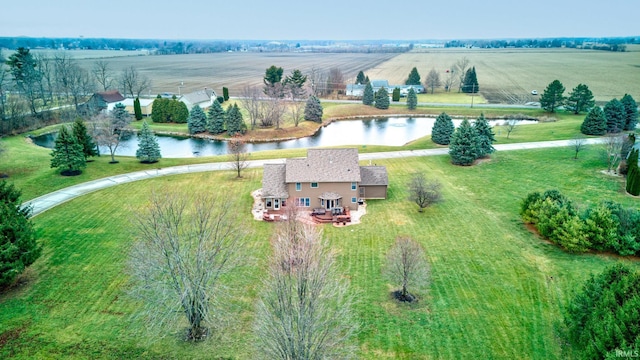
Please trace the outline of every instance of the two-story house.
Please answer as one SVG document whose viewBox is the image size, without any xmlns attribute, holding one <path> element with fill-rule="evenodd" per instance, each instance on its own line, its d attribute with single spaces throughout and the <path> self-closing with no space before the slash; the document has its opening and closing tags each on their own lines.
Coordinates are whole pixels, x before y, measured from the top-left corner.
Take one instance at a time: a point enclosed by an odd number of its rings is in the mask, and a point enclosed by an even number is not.
<svg viewBox="0 0 640 360">
<path fill-rule="evenodd" d="M 268 210 L 279 210 L 288 204 L 293 204 L 310 210 L 319 209 L 332 210 L 336 208 L 348 208 L 352 210 L 357 210 L 360 199 L 385 199 L 387 194 L 388 178 L 386 168 L 382 166 L 359 166 L 358 150 L 352 147 L 342 149 L 309 149 L 306 158 L 287 159 L 284 164 L 266 164 L 264 168 L 262 196 L 264 208 Z"/>
</svg>

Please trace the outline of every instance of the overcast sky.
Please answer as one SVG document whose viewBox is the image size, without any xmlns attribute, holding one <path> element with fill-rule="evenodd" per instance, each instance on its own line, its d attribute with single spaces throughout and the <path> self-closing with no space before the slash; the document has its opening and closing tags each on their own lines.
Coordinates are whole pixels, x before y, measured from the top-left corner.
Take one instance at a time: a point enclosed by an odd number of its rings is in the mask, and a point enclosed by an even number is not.
<svg viewBox="0 0 640 360">
<path fill-rule="evenodd" d="M 377 0 L 322 0 L 318 1 L 292 0 L 271 1 L 265 0 L 177 0 L 173 1 L 153 0 L 116 0 L 106 1 L 84 0 L 4 0 L 1 6 L 0 36 L 133 38 L 160 39 L 189 39 L 332 40 L 403 39 L 411 40 L 430 39 L 585 37 L 640 36 L 640 0 L 456 0 L 385 1 Z"/>
</svg>

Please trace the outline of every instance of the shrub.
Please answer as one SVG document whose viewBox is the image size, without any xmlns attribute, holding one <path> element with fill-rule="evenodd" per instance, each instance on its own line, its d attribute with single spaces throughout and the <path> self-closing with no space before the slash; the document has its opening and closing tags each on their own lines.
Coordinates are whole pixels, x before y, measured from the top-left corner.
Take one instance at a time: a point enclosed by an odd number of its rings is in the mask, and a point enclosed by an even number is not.
<svg viewBox="0 0 640 360">
<path fill-rule="evenodd" d="M 227 87 L 224 87 L 222 88 L 223 92 L 223 97 L 224 101 L 228 101 L 229 99 L 229 91 Z"/>
<path fill-rule="evenodd" d="M 400 89 L 397 87 L 393 89 L 392 96 L 392 101 L 394 102 L 398 102 L 400 99 Z"/>
</svg>

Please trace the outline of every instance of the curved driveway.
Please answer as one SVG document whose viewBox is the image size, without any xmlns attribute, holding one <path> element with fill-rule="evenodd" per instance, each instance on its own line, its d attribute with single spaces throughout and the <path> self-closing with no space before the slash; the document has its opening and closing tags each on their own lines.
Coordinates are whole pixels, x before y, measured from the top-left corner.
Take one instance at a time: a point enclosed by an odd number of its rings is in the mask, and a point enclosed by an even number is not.
<svg viewBox="0 0 640 360">
<path fill-rule="evenodd" d="M 211 163 L 179 166 L 146 170 L 112 176 L 83 183 L 58 190 L 23 203 L 26 206 L 32 206 L 34 216 L 65 202 L 88 193 L 125 183 L 164 176 L 213 171 L 231 170 L 231 163 L 227 162 Z M 359 158 L 364 161 L 369 160 L 441 155 L 448 154 L 448 148 L 413 150 L 389 152 L 369 153 L 360 154 Z M 570 146 L 572 140 L 551 141 L 507 144 L 498 144 L 494 146 L 497 151 L 520 150 L 542 148 Z M 248 168 L 262 167 L 265 163 L 284 163 L 285 159 L 270 159 L 268 160 L 256 160 L 248 161 Z M 597 144 L 603 140 L 597 138 L 585 139 L 585 144 Z"/>
</svg>

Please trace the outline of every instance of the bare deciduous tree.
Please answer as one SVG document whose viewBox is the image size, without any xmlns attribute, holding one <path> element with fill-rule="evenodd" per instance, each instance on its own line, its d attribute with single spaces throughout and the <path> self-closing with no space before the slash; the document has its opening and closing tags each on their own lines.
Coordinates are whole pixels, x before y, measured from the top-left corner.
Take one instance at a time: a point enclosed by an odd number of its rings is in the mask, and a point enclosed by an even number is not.
<svg viewBox="0 0 640 360">
<path fill-rule="evenodd" d="M 231 167 L 237 174 L 237 178 L 241 178 L 241 172 L 249 166 L 248 160 L 249 154 L 246 150 L 246 145 L 244 141 L 240 139 L 232 139 L 228 141 L 228 155 L 230 159 Z"/>
<path fill-rule="evenodd" d="M 516 128 L 517 124 L 517 120 L 513 119 L 510 119 L 506 121 L 505 122 L 503 125 L 504 126 L 507 133 L 507 139 L 509 139 L 510 135 Z"/>
<path fill-rule="evenodd" d="M 321 232 L 312 225 L 302 224 L 294 216 L 290 216 L 280 227 L 273 242 L 274 252 L 270 260 L 269 271 L 261 297 L 258 303 L 255 328 L 259 342 L 258 350 L 262 353 L 264 358 L 277 359 L 343 359 L 352 357 L 355 349 L 350 343 L 350 339 L 358 326 L 351 310 L 353 299 L 348 293 L 347 285 L 336 271 L 335 255 L 323 240 Z"/>
<path fill-rule="evenodd" d="M 426 86 L 431 89 L 431 93 L 433 94 L 436 87 L 440 87 L 441 86 L 441 82 L 439 73 L 434 69 L 431 69 L 426 78 L 425 81 Z"/>
<path fill-rule="evenodd" d="M 458 60 L 454 65 L 452 69 L 452 70 L 456 75 L 458 78 L 458 83 L 459 87 L 458 92 L 462 92 L 462 87 L 464 84 L 464 78 L 469 67 L 470 63 L 470 62 L 467 57 L 463 57 L 463 58 Z"/>
<path fill-rule="evenodd" d="M 124 138 L 129 135 L 129 131 L 128 124 L 124 124 L 112 116 L 101 113 L 93 117 L 90 123 L 92 127 L 92 134 L 95 141 L 98 146 L 107 147 L 110 152 L 112 164 L 117 163 L 115 159 L 115 153 Z"/>
<path fill-rule="evenodd" d="M 242 91 L 240 101 L 242 105 L 249 115 L 250 125 L 251 123 L 251 129 L 254 130 L 256 126 L 258 119 L 262 118 L 262 108 L 261 104 L 263 101 L 262 97 L 263 91 L 257 87 L 253 86 L 245 86 Z"/>
<path fill-rule="evenodd" d="M 409 195 L 409 200 L 414 201 L 419 207 L 419 212 L 423 212 L 423 209 L 434 203 L 441 201 L 442 197 L 441 192 L 441 184 L 438 180 L 427 181 L 422 173 L 417 173 L 412 176 L 411 182 L 408 184 L 410 196 Z"/>
<path fill-rule="evenodd" d="M 130 263 L 130 272 L 135 283 L 131 294 L 143 301 L 145 309 L 143 314 L 149 321 L 150 329 L 179 329 L 184 326 L 180 318 L 184 316 L 188 324 L 186 338 L 191 341 L 203 341 L 217 324 L 217 319 L 221 316 L 217 301 L 222 294 L 221 276 L 233 270 L 242 258 L 241 244 L 246 235 L 240 222 L 235 216 L 236 212 L 232 202 L 207 195 L 188 196 L 176 193 L 168 194 L 154 193 L 147 209 L 137 220 L 137 236 L 139 241 L 134 245 Z"/>
<path fill-rule="evenodd" d="M 120 78 L 120 82 L 123 92 L 123 96 L 127 97 L 129 94 L 132 97 L 138 97 L 146 90 L 150 88 L 151 84 L 150 80 L 146 76 L 142 75 L 132 66 L 130 66 L 122 71 Z"/>
<path fill-rule="evenodd" d="M 94 63 L 92 70 L 92 73 L 100 86 L 101 86 L 104 92 L 112 88 L 113 82 L 113 78 L 111 70 L 108 62 L 103 60 L 99 60 Z"/>
<path fill-rule="evenodd" d="M 385 267 L 385 273 L 390 280 L 396 285 L 401 286 L 401 290 L 394 292 L 394 297 L 400 301 L 408 302 L 412 302 L 416 300 L 416 295 L 409 292 L 409 288 L 421 291 L 425 289 L 430 283 L 430 267 L 423 250 L 420 244 L 408 237 L 398 237 L 392 247 L 388 252 Z"/>
<path fill-rule="evenodd" d="M 607 171 L 611 173 L 617 166 L 621 158 L 622 149 L 625 142 L 624 134 L 619 133 L 617 134 L 608 134 L 604 137 L 603 144 L 604 146 L 602 152 L 607 164 Z"/>
<path fill-rule="evenodd" d="M 575 135 L 570 141 L 570 146 L 575 152 L 574 159 L 578 159 L 578 153 L 582 150 L 583 150 L 586 144 L 586 139 L 585 137 L 580 135 Z"/>
<path fill-rule="evenodd" d="M 88 72 L 79 66 L 76 61 L 65 53 L 57 53 L 54 57 L 55 68 L 56 72 L 56 79 L 60 92 L 65 94 L 67 98 L 72 100 L 76 110 L 84 98 L 92 91 L 94 87 Z"/>
<path fill-rule="evenodd" d="M 263 117 L 261 121 L 262 125 L 266 127 L 274 125 L 276 129 L 279 129 L 282 121 L 282 118 L 286 110 L 284 99 L 282 98 L 283 90 L 283 86 L 280 82 L 274 85 L 266 88 L 266 95 L 268 96 L 268 100 L 261 103 L 262 107 L 262 115 Z"/>
<path fill-rule="evenodd" d="M 450 92 L 451 90 L 455 85 L 458 79 L 458 78 L 455 72 L 455 64 L 453 64 L 447 71 L 447 75 L 444 79 L 443 84 L 444 87 L 446 92 Z"/>
<path fill-rule="evenodd" d="M 345 79 L 343 72 L 338 68 L 335 67 L 330 69 L 327 75 L 326 80 L 326 84 L 327 94 L 335 93 L 337 99 L 339 94 L 344 94 L 346 88 Z"/>
</svg>

